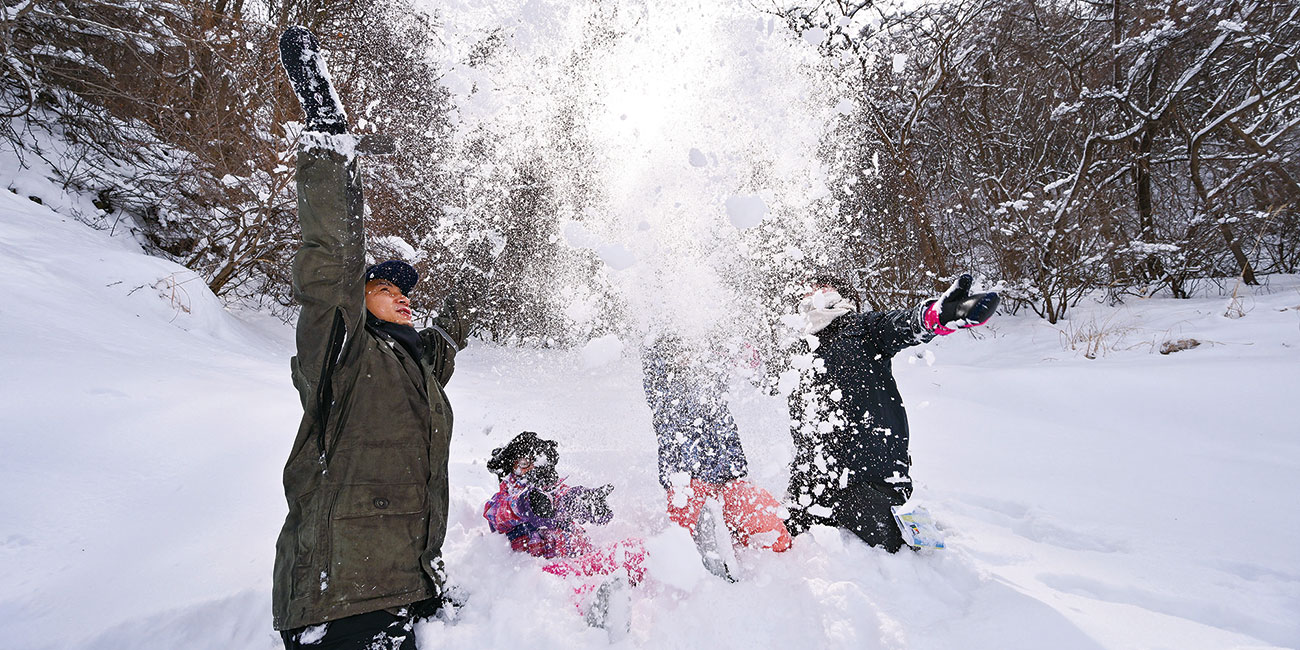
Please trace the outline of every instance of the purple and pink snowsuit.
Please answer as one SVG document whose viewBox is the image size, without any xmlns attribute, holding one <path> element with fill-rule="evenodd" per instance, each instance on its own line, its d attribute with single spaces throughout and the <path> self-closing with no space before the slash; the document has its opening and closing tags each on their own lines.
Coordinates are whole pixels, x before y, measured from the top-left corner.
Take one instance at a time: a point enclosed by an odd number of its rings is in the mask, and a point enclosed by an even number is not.
<svg viewBox="0 0 1300 650">
<path fill-rule="evenodd" d="M 643 543 L 639 539 L 629 538 L 602 548 L 595 547 L 590 541 L 581 523 L 604 525 L 612 519 L 612 513 L 593 520 L 579 504 L 583 496 L 590 488 L 566 485 L 562 478 L 551 485 L 540 488 L 529 484 L 514 474 L 509 474 L 501 481 L 499 491 L 485 504 L 483 513 L 492 531 L 506 535 L 514 550 L 557 561 L 544 566 L 546 572 L 561 576 L 589 576 L 608 575 L 624 569 L 633 585 L 643 579 L 645 554 Z M 543 517 L 533 511 L 529 497 L 534 490 L 540 491 L 550 498 L 556 512 L 550 517 Z"/>
</svg>

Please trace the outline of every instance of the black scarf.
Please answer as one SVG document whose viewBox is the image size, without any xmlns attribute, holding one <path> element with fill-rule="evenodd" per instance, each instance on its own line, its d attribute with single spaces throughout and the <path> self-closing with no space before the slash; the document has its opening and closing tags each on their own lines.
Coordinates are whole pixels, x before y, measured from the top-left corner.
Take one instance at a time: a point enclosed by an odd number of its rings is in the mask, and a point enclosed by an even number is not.
<svg viewBox="0 0 1300 650">
<path fill-rule="evenodd" d="M 414 327 L 381 320 L 367 310 L 366 321 L 366 328 L 386 335 L 401 345 L 414 360 L 420 362 L 421 356 L 420 352 L 422 348 L 418 332 Z"/>
</svg>

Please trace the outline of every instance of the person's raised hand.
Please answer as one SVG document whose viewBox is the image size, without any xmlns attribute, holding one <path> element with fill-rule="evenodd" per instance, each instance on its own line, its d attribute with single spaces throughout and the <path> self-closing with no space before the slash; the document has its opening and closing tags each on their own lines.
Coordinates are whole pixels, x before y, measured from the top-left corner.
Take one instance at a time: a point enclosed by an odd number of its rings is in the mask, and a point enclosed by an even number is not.
<svg viewBox="0 0 1300 650">
<path fill-rule="evenodd" d="M 973 280 L 971 275 L 963 274 L 937 299 L 929 303 L 924 311 L 923 324 L 926 329 L 939 335 L 951 334 L 958 329 L 973 327 L 984 324 L 991 318 L 1000 302 L 997 292 L 969 293 Z"/>
</svg>

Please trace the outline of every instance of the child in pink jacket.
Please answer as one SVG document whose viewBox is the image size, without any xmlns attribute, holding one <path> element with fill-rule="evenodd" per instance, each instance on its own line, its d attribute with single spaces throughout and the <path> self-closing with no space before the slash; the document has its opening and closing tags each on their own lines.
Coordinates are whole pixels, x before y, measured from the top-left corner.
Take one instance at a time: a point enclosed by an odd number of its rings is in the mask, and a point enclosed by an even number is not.
<svg viewBox="0 0 1300 650">
<path fill-rule="evenodd" d="M 633 586 L 644 577 L 645 550 L 641 540 L 631 538 L 600 548 L 593 546 L 582 524 L 604 525 L 613 519 L 613 514 L 606 501 L 613 485 L 594 488 L 567 485 L 556 470 L 558 455 L 557 442 L 539 438 L 535 432 L 522 432 L 504 447 L 495 449 L 487 465 L 501 480 L 499 491 L 484 505 L 484 515 L 492 531 L 506 536 L 514 550 L 553 560 L 542 569 L 555 575 L 597 578 L 578 587 L 579 607 L 588 623 L 596 627 L 607 627 L 611 595 L 621 588 L 624 579 Z"/>
</svg>

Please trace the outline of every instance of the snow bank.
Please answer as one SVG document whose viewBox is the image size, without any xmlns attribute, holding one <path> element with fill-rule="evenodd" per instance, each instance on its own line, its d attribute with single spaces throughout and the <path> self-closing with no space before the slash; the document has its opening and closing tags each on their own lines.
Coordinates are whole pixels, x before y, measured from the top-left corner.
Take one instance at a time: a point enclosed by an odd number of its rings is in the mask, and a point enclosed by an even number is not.
<svg viewBox="0 0 1300 650">
<path fill-rule="evenodd" d="M 461 356 L 449 392 L 458 414 L 452 449 L 450 523 L 445 552 L 451 576 L 470 597 L 456 622 L 423 622 L 417 629 L 421 649 L 474 647 L 604 648 L 606 635 L 586 628 L 572 606 L 569 583 L 541 572 L 542 560 L 510 552 L 505 538 L 489 533 L 480 512 L 496 481 L 483 465 L 491 450 L 525 428 L 560 441 L 561 471 L 575 484 L 613 484 L 614 523 L 592 531 L 598 543 L 643 536 L 652 553 L 650 579 L 632 591 L 632 631 L 621 647 L 1043 648 L 1286 648 L 1300 641 L 1295 613 L 1300 597 L 1300 520 L 1291 504 L 1300 467 L 1293 431 L 1300 407 L 1291 394 L 1300 379 L 1300 278 L 1276 278 L 1235 303 L 1217 294 L 1187 301 L 1147 300 L 1115 310 L 1085 303 L 1069 323 L 1054 328 L 1032 318 L 999 317 L 984 328 L 943 338 L 894 365 L 911 412 L 917 495 L 947 532 L 944 552 L 884 554 L 836 530 L 817 527 L 782 555 L 741 549 L 738 584 L 727 584 L 703 572 L 684 532 L 668 523 L 657 478 L 654 437 L 641 389 L 639 361 L 610 336 L 575 352 L 501 349 L 477 343 Z M 270 566 L 284 507 L 278 476 L 300 414 L 287 372 L 290 330 L 223 310 L 193 287 L 189 314 L 149 286 L 179 268 L 141 254 L 128 240 L 87 229 L 23 198 L 0 194 L 0 356 L 6 368 L 0 388 L 0 558 L 0 634 L 13 649 L 277 648 L 269 617 Z M 756 484 L 780 494 L 791 454 L 784 399 L 755 392 L 739 385 L 731 395 Z M 1092 360 L 1062 342 L 1091 318 L 1127 334 Z M 1158 343 L 1171 338 L 1202 340 L 1199 347 L 1161 356 Z"/>
<path fill-rule="evenodd" d="M 215 639 L 267 639 L 268 542 L 278 529 L 285 507 L 267 496 L 274 493 L 299 412 L 285 370 L 290 334 L 279 321 L 228 312 L 194 274 L 171 262 L 147 256 L 128 238 L 96 231 L 16 195 L 0 191 L 0 438 L 0 634 L 9 648 L 76 647 L 179 647 L 192 633 L 204 638 L 195 647 L 222 647 Z"/>
</svg>

